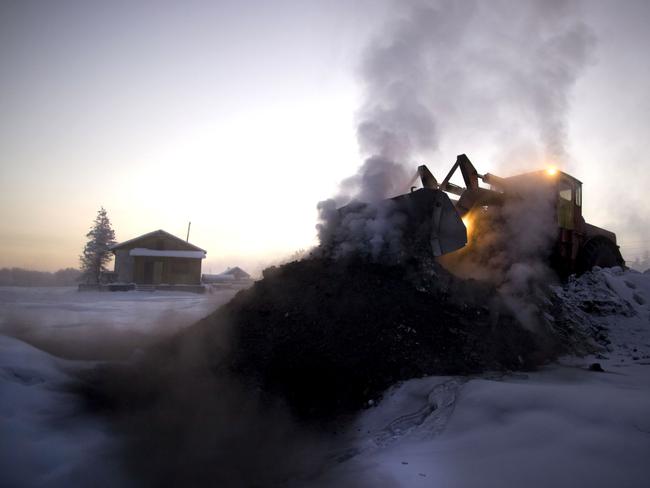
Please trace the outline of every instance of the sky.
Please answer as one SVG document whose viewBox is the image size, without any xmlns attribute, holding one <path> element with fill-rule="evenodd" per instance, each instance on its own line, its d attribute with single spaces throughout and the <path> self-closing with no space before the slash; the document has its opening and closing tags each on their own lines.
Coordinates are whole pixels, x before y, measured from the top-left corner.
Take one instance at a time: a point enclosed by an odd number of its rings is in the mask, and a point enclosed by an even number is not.
<svg viewBox="0 0 650 488">
<path fill-rule="evenodd" d="M 100 206 L 106 208 L 119 242 L 159 228 L 183 237 L 192 221 L 190 241 L 209 251 L 203 272 L 217 272 L 235 264 L 255 270 L 316 244 L 317 203 L 337 193 L 340 181 L 356 172 L 363 160 L 357 141 L 358 114 L 369 93 L 360 67 L 368 46 L 412 2 L 372 1 L 138 1 L 124 2 L 0 0 L 0 265 L 50 270 L 77 265 L 85 237 Z M 584 183 L 584 213 L 587 221 L 617 232 L 625 259 L 632 260 L 650 246 L 650 211 L 648 161 L 650 150 L 650 58 L 649 1 L 583 1 L 578 15 L 594 37 L 593 48 L 570 93 L 566 117 L 570 158 L 566 168 Z M 482 134 L 453 133 L 453 127 L 436 150 L 427 153 L 427 163 L 435 174 L 444 174 L 459 153 L 467 153 L 481 172 L 495 172 L 504 166 L 491 159 Z M 480 87 L 481 71 L 474 78 Z"/>
</svg>

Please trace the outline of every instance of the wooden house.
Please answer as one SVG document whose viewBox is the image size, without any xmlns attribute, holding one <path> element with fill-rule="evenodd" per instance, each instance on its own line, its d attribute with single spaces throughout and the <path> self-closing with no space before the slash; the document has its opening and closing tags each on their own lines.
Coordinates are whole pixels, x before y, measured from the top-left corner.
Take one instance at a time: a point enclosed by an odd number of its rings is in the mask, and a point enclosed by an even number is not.
<svg viewBox="0 0 650 488">
<path fill-rule="evenodd" d="M 115 268 L 116 280 L 121 283 L 133 283 L 137 285 L 165 285 L 201 285 L 201 267 L 202 261 L 206 256 L 206 251 L 163 230 L 157 230 L 114 245 L 110 248 L 115 256 Z"/>
</svg>

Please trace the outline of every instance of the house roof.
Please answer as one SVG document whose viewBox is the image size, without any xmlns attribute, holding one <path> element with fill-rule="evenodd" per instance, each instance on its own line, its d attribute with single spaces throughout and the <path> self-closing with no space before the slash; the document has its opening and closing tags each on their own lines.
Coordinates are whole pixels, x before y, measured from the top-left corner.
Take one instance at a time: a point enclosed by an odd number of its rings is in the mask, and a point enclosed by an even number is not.
<svg viewBox="0 0 650 488">
<path fill-rule="evenodd" d="M 172 240 L 176 241 L 180 244 L 182 243 L 184 249 L 192 249 L 197 251 L 201 251 L 207 254 L 207 251 L 165 231 L 161 229 L 156 230 L 128 240 L 114 245 L 110 247 L 111 250 L 115 250 L 124 248 L 135 247 L 139 247 L 134 245 L 137 241 L 147 238 L 159 236 Z"/>
<path fill-rule="evenodd" d="M 250 278 L 250 275 L 239 267 L 237 266 L 236 266 L 232 268 L 229 268 L 220 275 L 229 275 L 234 276 L 239 279 L 242 278 Z"/>
<path fill-rule="evenodd" d="M 233 268 L 229 268 L 225 271 L 221 273 L 217 274 L 203 274 L 202 279 L 206 282 L 210 283 L 215 283 L 227 281 L 247 280 L 251 279 L 250 275 L 239 267 L 235 267 Z"/>
</svg>

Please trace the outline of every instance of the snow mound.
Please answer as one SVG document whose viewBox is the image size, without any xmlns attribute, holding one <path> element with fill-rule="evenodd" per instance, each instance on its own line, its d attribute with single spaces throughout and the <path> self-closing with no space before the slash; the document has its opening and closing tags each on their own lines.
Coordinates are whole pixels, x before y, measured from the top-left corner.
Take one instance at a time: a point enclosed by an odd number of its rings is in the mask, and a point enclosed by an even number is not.
<svg viewBox="0 0 650 488">
<path fill-rule="evenodd" d="M 587 336 L 600 346 L 602 353 L 630 349 L 629 359 L 637 361 L 650 354 L 650 339 L 648 329 L 650 325 L 650 275 L 631 270 L 623 270 L 619 267 L 603 269 L 596 267 L 592 271 L 572 280 L 562 287 L 552 287 L 556 297 L 556 305 L 555 320 L 564 327 L 571 327 Z"/>
<path fill-rule="evenodd" d="M 629 285 L 629 289 L 622 283 L 631 283 L 625 279 L 623 271 L 619 268 L 603 269 L 597 267 L 592 271 L 584 274 L 578 278 L 572 277 L 568 284 L 561 288 L 556 289 L 559 296 L 569 305 L 577 307 L 584 312 L 591 315 L 602 316 L 616 315 L 633 316 L 636 312 L 635 308 L 628 299 L 629 295 L 628 290 L 634 289 L 636 285 Z"/>
</svg>

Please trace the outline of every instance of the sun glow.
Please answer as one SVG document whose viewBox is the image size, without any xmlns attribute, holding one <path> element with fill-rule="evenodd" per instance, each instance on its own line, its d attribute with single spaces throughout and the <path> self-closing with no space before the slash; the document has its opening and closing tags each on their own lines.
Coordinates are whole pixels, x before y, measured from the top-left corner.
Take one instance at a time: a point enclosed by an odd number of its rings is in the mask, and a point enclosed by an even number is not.
<svg viewBox="0 0 650 488">
<path fill-rule="evenodd" d="M 546 171 L 547 175 L 551 176 L 555 176 L 556 175 L 558 171 L 556 167 L 550 167 L 546 169 Z"/>
</svg>

